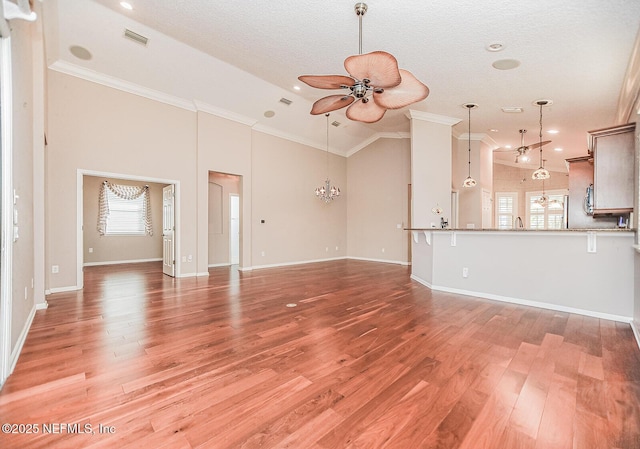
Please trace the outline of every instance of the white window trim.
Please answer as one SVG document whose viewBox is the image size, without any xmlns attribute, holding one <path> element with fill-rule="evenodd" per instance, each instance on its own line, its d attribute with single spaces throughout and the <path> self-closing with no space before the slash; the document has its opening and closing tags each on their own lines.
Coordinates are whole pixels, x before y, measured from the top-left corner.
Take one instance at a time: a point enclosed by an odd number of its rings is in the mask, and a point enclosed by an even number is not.
<svg viewBox="0 0 640 449">
<path fill-rule="evenodd" d="M 542 195 L 542 190 L 538 191 L 530 191 L 526 192 L 526 202 L 525 219 L 526 217 L 525 228 L 530 230 L 530 203 L 532 197 L 538 197 Z M 568 189 L 556 189 L 554 190 L 545 190 L 544 192 L 546 196 L 553 195 L 568 195 Z M 548 220 L 546 210 L 545 212 L 544 229 L 547 229 L 547 224 Z"/>
<path fill-rule="evenodd" d="M 499 229 L 499 197 L 504 196 L 508 196 L 513 198 L 513 216 L 510 230 L 516 227 L 516 222 L 518 215 L 518 192 L 495 192 L 494 208 L 495 210 L 494 216 L 495 218 L 495 227 Z"/>
</svg>

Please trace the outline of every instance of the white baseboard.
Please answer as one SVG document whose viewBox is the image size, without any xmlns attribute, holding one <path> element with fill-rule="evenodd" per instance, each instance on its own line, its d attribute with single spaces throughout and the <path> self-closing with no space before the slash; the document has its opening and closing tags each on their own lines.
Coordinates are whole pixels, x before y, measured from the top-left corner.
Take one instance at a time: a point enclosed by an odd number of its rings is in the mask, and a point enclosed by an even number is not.
<svg viewBox="0 0 640 449">
<path fill-rule="evenodd" d="M 21 352 L 25 342 L 36 312 L 36 305 L 31 310 L 23 328 L 17 340 L 14 348 L 10 355 L 9 363 L 9 367 L 8 374 L 10 375 L 13 371 L 16 365 Z"/>
<path fill-rule="evenodd" d="M 208 271 L 206 272 L 202 272 L 196 273 L 196 277 L 202 277 L 209 276 L 209 272 Z"/>
<path fill-rule="evenodd" d="M 411 265 L 411 262 L 380 259 L 367 258 L 359 257 L 347 257 L 347 259 L 356 260 L 375 262 L 382 263 L 387 263 L 400 265 L 407 266 Z"/>
<path fill-rule="evenodd" d="M 233 265 L 230 263 L 218 263 L 216 264 L 210 264 L 209 263 L 208 268 L 227 267 Z"/>
<path fill-rule="evenodd" d="M 130 260 L 110 261 L 92 262 L 88 262 L 83 264 L 84 267 L 93 266 L 113 265 L 124 264 L 142 263 L 149 262 L 153 262 L 162 261 L 162 258 L 152 258 L 148 259 L 140 259 Z"/>
<path fill-rule="evenodd" d="M 45 302 L 35 304 L 35 306 L 36 310 L 46 310 L 48 307 L 48 303 L 47 301 L 43 301 Z"/>
<path fill-rule="evenodd" d="M 335 257 L 337 258 L 332 258 L 312 260 L 291 262 L 275 264 L 260 265 L 254 266 L 250 268 L 246 267 L 239 270 L 243 271 L 248 271 L 256 269 L 272 268 L 292 266 L 297 265 L 315 263 L 331 261 L 342 260 L 347 259 L 347 257 Z"/>
<path fill-rule="evenodd" d="M 576 314 L 625 323 L 632 323 L 632 317 L 623 316 L 588 310 L 569 307 L 560 305 L 503 296 L 478 292 L 433 285 L 418 277 L 412 274 L 410 278 L 435 291 L 440 291 L 492 300 L 545 309 Z"/>
<path fill-rule="evenodd" d="M 50 295 L 50 294 L 66 292 L 72 291 L 81 290 L 81 287 L 77 286 L 68 286 L 64 287 L 52 288 L 45 290 L 45 295 Z"/>
</svg>

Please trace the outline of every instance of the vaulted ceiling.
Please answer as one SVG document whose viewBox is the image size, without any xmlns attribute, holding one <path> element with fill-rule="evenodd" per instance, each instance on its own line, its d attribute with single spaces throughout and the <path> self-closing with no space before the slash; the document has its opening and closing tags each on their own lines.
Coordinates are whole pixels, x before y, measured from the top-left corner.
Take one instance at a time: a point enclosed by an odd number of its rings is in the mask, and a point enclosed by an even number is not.
<svg viewBox="0 0 640 449">
<path fill-rule="evenodd" d="M 519 129 L 527 129 L 525 143 L 538 142 L 539 110 L 534 101 L 545 98 L 553 102 L 543 110 L 543 140 L 553 140 L 543 149 L 550 168 L 564 169 L 563 159 L 586 154 L 587 131 L 614 125 L 619 97 L 640 24 L 640 2 L 636 0 L 600 0 L 476 1 L 370 0 L 363 21 L 363 53 L 381 49 L 395 55 L 401 68 L 407 69 L 431 89 L 428 98 L 400 110 L 388 111 L 380 122 L 367 124 L 348 120 L 341 109 L 330 116 L 342 124 L 331 130 L 331 150 L 346 156 L 379 136 L 402 136 L 409 132 L 408 109 L 460 119 L 453 131 L 459 136 L 467 132 L 467 110 L 461 105 L 471 102 L 480 106 L 472 111 L 471 130 L 474 139 L 482 134 L 495 147 L 520 146 Z M 315 89 L 297 81 L 299 74 L 345 74 L 343 59 L 358 52 L 358 22 L 353 3 L 342 0 L 286 0 L 239 2 L 212 0 L 129 0 L 133 10 L 123 9 L 119 0 L 45 0 L 44 9 L 48 63 L 55 69 L 127 88 L 138 85 L 171 101 L 232 117 L 258 128 L 325 149 L 325 118 L 308 114 L 314 101 L 333 92 Z M 125 28 L 148 38 L 146 47 L 123 37 Z M 493 67 L 506 60 L 516 60 L 517 67 L 506 70 Z M 85 60 L 74 46 L 88 50 L 91 57 Z M 523 108 L 519 113 L 502 112 L 504 108 Z M 490 51 L 491 44 L 501 44 L 501 51 Z M 514 155 L 503 153 L 498 156 L 510 161 Z M 293 101 L 289 106 L 279 101 L 281 97 Z"/>
</svg>

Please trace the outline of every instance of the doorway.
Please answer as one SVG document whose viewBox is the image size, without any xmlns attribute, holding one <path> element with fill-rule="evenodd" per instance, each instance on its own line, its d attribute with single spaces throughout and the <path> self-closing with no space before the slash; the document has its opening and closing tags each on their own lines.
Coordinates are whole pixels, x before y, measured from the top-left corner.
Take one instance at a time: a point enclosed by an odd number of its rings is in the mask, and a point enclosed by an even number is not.
<svg viewBox="0 0 640 449">
<path fill-rule="evenodd" d="M 179 246 L 179 221 L 175 219 L 179 214 L 179 181 L 83 170 L 78 170 L 78 179 L 77 206 L 78 210 L 77 265 L 77 288 L 82 289 L 84 285 L 83 266 L 159 261 L 165 260 L 163 253 L 165 249 L 163 242 L 163 188 L 168 185 L 172 190 L 173 207 L 171 208 L 173 233 L 172 238 L 173 250 L 166 260 L 171 259 L 174 276 L 179 272 L 179 260 L 174 260 L 173 254 L 178 254 Z M 98 212 L 98 195 L 95 186 L 106 180 L 118 184 L 142 184 L 150 187 L 152 219 L 154 232 L 152 237 L 146 236 L 98 236 L 95 225 Z"/>
<path fill-rule="evenodd" d="M 213 171 L 209 173 L 208 202 L 208 268 L 224 266 L 238 265 L 242 263 L 241 251 L 242 241 L 241 235 L 242 225 L 242 196 L 241 189 L 242 177 L 238 175 Z"/>
</svg>

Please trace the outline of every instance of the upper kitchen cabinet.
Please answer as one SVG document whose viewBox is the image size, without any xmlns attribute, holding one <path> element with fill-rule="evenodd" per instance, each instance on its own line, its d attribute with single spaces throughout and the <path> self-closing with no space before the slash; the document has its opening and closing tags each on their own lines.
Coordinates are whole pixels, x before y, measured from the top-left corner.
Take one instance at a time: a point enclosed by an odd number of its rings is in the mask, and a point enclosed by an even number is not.
<svg viewBox="0 0 640 449">
<path fill-rule="evenodd" d="M 592 131 L 588 132 L 588 141 L 589 151 L 594 159 L 594 215 L 611 214 L 626 214 L 633 211 L 634 191 L 634 157 L 635 123 Z"/>
</svg>

